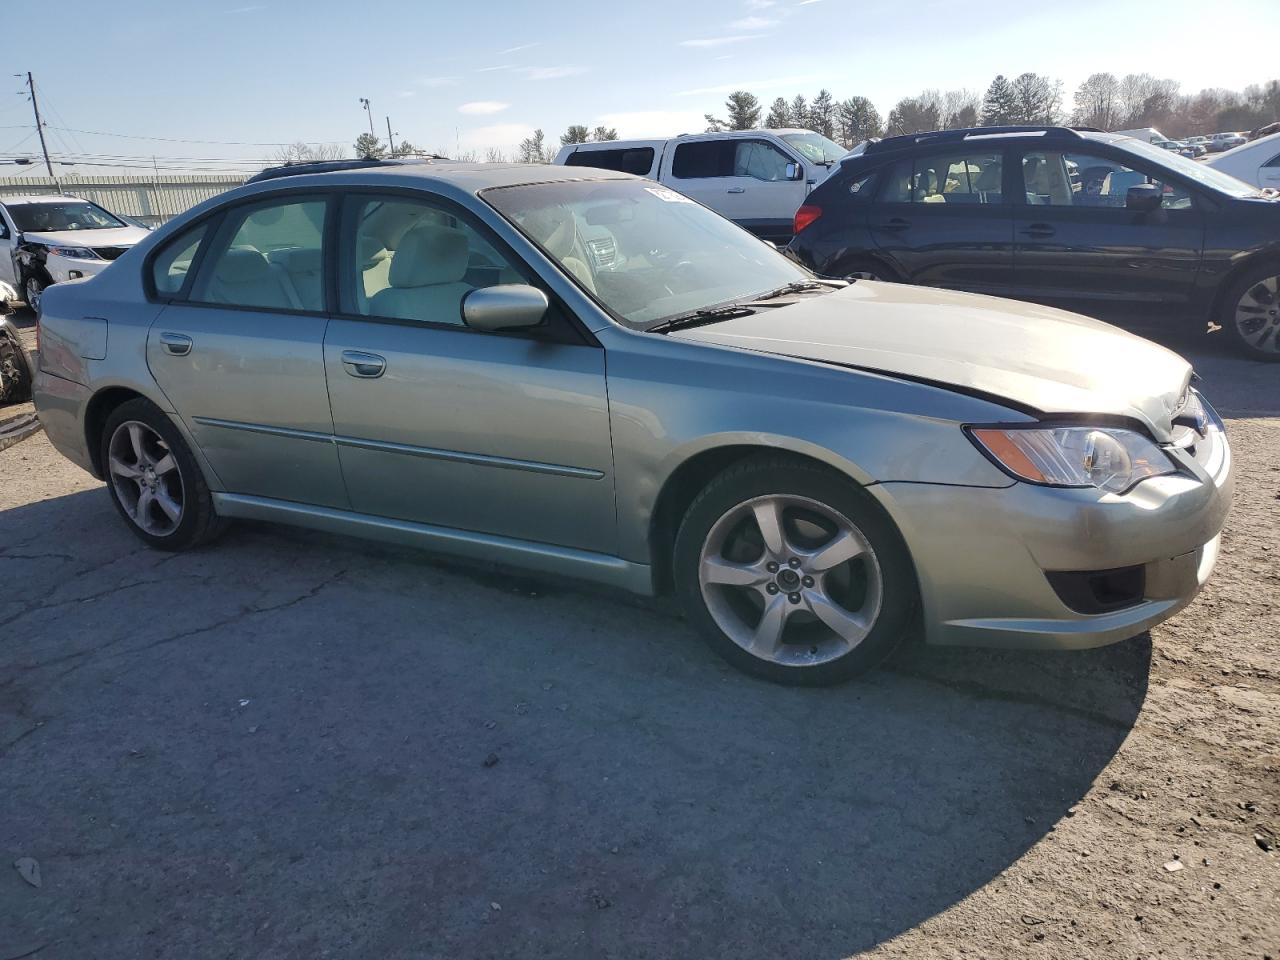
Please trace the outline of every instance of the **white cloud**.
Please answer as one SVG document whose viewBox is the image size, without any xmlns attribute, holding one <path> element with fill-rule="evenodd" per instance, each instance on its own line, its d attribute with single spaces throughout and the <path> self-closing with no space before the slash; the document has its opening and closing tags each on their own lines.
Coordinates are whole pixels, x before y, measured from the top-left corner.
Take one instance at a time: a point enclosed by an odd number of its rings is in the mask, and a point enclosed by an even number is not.
<svg viewBox="0 0 1280 960">
<path fill-rule="evenodd" d="M 440 76 L 421 78 L 417 81 L 421 86 L 432 88 L 441 87 L 455 84 L 461 81 L 461 77 L 457 76 Z"/>
<path fill-rule="evenodd" d="M 489 115 L 501 112 L 509 108 L 509 103 L 494 101 L 474 101 L 461 104 L 457 109 L 459 113 L 470 115 Z"/>
<path fill-rule="evenodd" d="M 776 5 L 776 0 L 746 0 L 745 6 L 749 9 L 754 10 L 762 10 Z"/>
<path fill-rule="evenodd" d="M 674 111 L 654 110 L 650 111 L 616 112 L 598 116 L 592 123 L 618 129 L 620 137 L 626 139 L 655 137 L 670 137 L 681 133 L 700 132 L 706 124 L 702 113 L 697 111 Z"/>
<path fill-rule="evenodd" d="M 552 67 L 532 68 L 528 70 L 528 77 L 533 80 L 541 80 L 556 79 L 580 75 L 587 72 L 587 68 L 576 66 L 558 66 Z"/>
<path fill-rule="evenodd" d="M 513 64 L 503 64 L 476 69 L 474 72 L 480 73 L 511 70 L 515 68 Z"/>
<path fill-rule="evenodd" d="M 820 0 L 800 0 L 798 6 L 810 5 L 816 3 L 820 2 Z"/>
<path fill-rule="evenodd" d="M 514 53 L 534 48 L 540 46 L 540 44 L 536 42 L 511 47 L 498 52 L 498 56 L 505 56 Z"/>
<path fill-rule="evenodd" d="M 679 42 L 679 46 L 695 48 L 712 48 L 727 45 L 758 38 L 760 34 L 740 34 L 709 38 L 684 40 Z"/>
<path fill-rule="evenodd" d="M 786 87 L 790 88 L 805 83 L 811 82 L 815 79 L 815 75 L 804 75 L 762 79 L 757 79 L 680 91 L 674 95 L 679 96 L 696 96 L 700 95 L 726 93 L 741 89 L 754 90 L 768 90 Z"/>
<path fill-rule="evenodd" d="M 778 25 L 780 21 L 776 19 L 767 18 L 753 15 L 734 21 L 729 24 L 730 29 L 749 32 L 765 30 Z"/>
</svg>

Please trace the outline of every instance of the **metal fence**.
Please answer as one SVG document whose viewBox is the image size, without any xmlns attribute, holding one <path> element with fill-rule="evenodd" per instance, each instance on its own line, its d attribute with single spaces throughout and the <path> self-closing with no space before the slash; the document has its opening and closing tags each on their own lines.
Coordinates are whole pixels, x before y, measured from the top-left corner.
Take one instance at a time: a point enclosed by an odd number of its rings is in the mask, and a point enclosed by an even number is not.
<svg viewBox="0 0 1280 960">
<path fill-rule="evenodd" d="M 201 202 L 242 184 L 243 177 L 227 175 L 170 175 L 153 177 L 108 176 L 96 177 L 69 176 L 55 179 L 47 177 L 22 177 L 0 178 L 0 197 L 19 195 L 66 193 L 89 200 L 114 213 L 129 217 L 151 225 L 157 225 Z"/>
</svg>

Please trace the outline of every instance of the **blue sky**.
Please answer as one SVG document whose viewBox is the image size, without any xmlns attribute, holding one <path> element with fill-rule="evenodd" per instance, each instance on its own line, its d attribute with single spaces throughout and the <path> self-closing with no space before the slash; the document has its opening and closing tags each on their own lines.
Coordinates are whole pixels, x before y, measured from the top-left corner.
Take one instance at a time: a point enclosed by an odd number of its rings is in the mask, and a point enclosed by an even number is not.
<svg viewBox="0 0 1280 960">
<path fill-rule="evenodd" d="M 358 98 L 371 99 L 377 133 L 385 138 L 387 114 L 401 137 L 446 153 L 511 147 L 536 126 L 553 142 L 569 123 L 608 124 L 625 136 L 670 135 L 700 129 L 704 112 L 721 112 L 725 92 L 742 86 L 767 103 L 777 96 L 828 88 L 838 97 L 870 96 L 884 115 L 898 98 L 929 88 L 983 90 L 996 73 L 1044 72 L 1063 81 L 1067 95 L 1091 71 L 1148 72 L 1180 80 L 1185 91 L 1210 86 L 1237 88 L 1276 77 L 1275 58 L 1252 39 L 1275 26 L 1275 0 L 1163 1 L 1078 0 L 1062 5 L 999 0 L 868 4 L 857 0 L 648 0 L 642 3 L 407 2 L 403 0 L 233 0 L 190 2 L 60 0 L 48 45 L 40 42 L 50 5 L 16 0 L 5 13 L 6 35 L 28 39 L 8 47 L 9 72 L 33 70 L 50 126 L 51 151 L 122 158 L 116 164 L 156 155 L 164 167 L 184 158 L 264 159 L 275 152 L 266 142 L 333 141 L 347 146 L 369 125 Z M 0 101 L 0 158 L 38 149 L 19 79 L 5 77 L 12 87 Z M 239 141 L 201 144 L 148 139 Z"/>
</svg>

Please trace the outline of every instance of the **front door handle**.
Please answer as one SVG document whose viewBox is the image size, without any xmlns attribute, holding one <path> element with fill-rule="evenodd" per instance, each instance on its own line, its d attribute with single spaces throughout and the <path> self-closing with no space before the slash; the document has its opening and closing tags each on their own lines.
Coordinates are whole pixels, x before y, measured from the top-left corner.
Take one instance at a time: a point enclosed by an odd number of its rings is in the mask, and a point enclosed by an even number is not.
<svg viewBox="0 0 1280 960">
<path fill-rule="evenodd" d="M 371 379 L 382 376 L 386 368 L 386 359 L 378 354 L 347 350 L 342 352 L 341 359 L 346 372 L 353 377 Z"/>
<path fill-rule="evenodd" d="M 744 187 L 732 187 L 727 190 L 727 194 L 743 194 L 746 192 Z"/>
<path fill-rule="evenodd" d="M 186 356 L 191 352 L 193 345 L 191 337 L 177 333 L 163 332 L 159 337 L 161 345 L 165 352 L 174 356 Z"/>
<path fill-rule="evenodd" d="M 1043 238 L 1052 237 L 1056 231 L 1051 225 L 1043 223 L 1036 223 L 1029 226 L 1022 231 L 1024 235 L 1036 238 Z"/>
</svg>

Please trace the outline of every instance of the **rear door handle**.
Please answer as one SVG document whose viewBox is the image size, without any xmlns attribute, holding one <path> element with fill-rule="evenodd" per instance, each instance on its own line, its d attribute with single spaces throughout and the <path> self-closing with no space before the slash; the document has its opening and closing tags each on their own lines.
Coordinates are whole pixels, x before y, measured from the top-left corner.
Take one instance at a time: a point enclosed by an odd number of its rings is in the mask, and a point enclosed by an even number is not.
<svg viewBox="0 0 1280 960">
<path fill-rule="evenodd" d="M 895 217 L 883 222 L 879 225 L 881 229 L 891 231 L 900 231 L 909 228 L 910 222 L 905 219 Z"/>
<path fill-rule="evenodd" d="M 727 193 L 732 194 L 742 194 L 746 192 L 744 187 L 732 187 L 727 189 Z"/>
<path fill-rule="evenodd" d="M 191 337 L 185 335 L 167 332 L 162 332 L 159 337 L 162 348 L 169 354 L 175 356 L 186 356 L 191 352 L 193 345 Z"/>
<path fill-rule="evenodd" d="M 359 378 L 372 379 L 382 376 L 386 368 L 386 359 L 378 354 L 347 350 L 342 352 L 341 359 L 347 373 L 351 376 Z"/>
<path fill-rule="evenodd" d="M 1051 237 L 1056 233 L 1055 228 L 1048 224 L 1040 223 L 1036 223 L 1029 226 L 1022 231 L 1024 235 L 1041 238 Z"/>
</svg>

